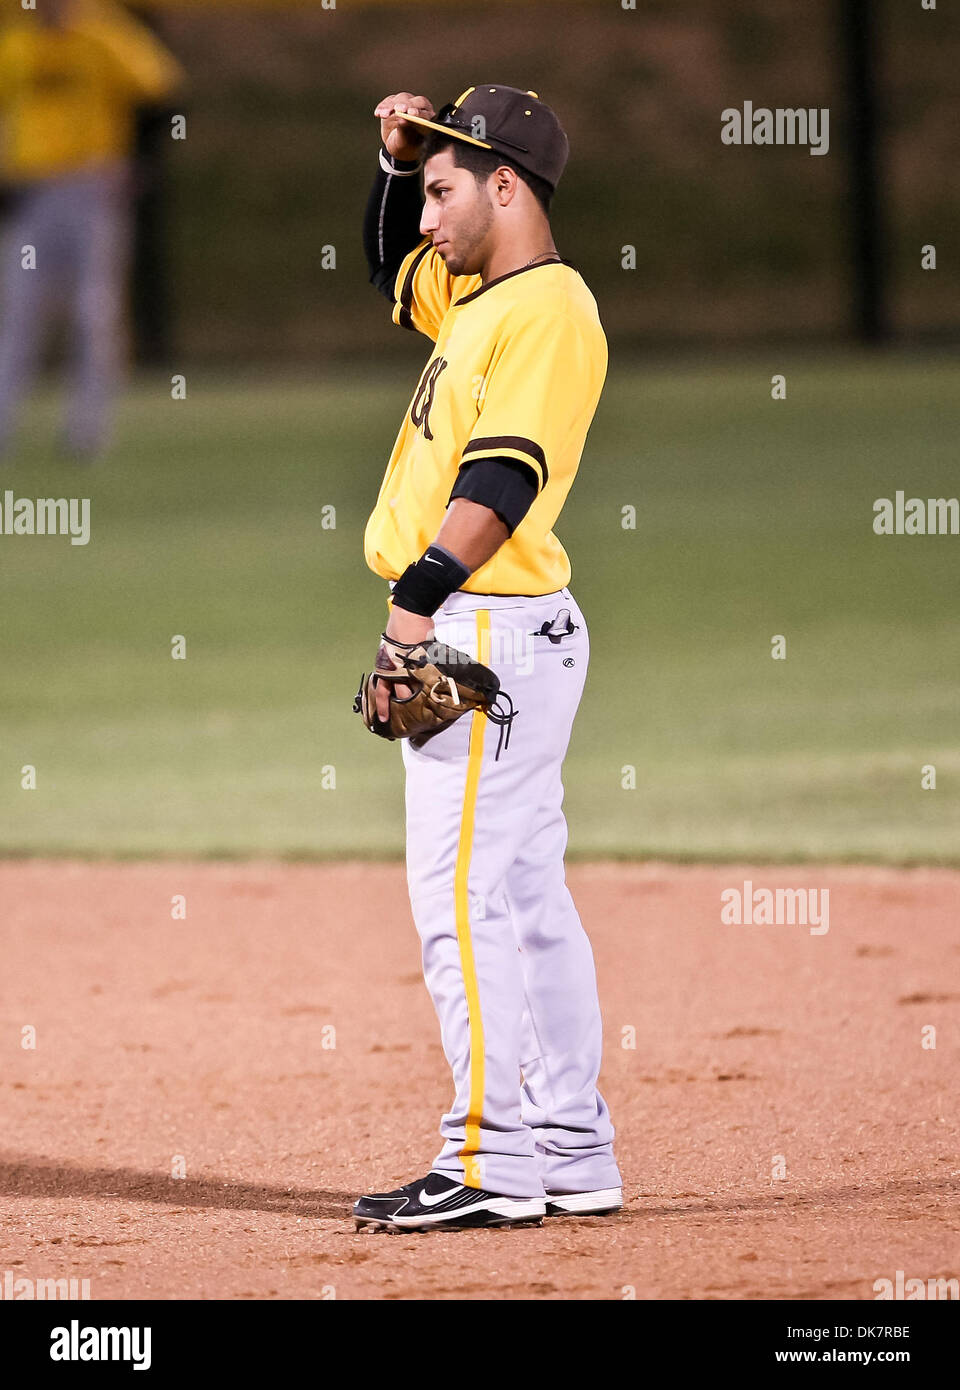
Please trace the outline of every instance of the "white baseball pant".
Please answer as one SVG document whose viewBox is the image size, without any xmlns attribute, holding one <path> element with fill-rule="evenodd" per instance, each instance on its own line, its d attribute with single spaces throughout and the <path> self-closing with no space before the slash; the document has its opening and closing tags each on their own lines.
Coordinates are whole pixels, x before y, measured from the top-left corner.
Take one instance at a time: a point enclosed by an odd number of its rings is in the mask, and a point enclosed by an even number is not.
<svg viewBox="0 0 960 1390">
<path fill-rule="evenodd" d="M 543 597 L 453 594 L 435 616 L 436 637 L 492 666 L 517 709 L 507 745 L 496 759 L 500 730 L 483 715 L 467 715 L 418 749 L 402 742 L 406 772 L 407 874 L 413 914 L 422 944 L 424 976 L 439 1018 L 444 1051 L 453 1072 L 456 1098 L 440 1124 L 444 1145 L 432 1168 L 472 1186 L 515 1197 L 620 1187 L 608 1108 L 596 1088 L 603 1044 L 593 953 L 564 878 L 566 838 L 561 770 L 589 661 L 589 638 L 583 614 L 567 588 Z M 553 623 L 555 640 L 539 632 Z M 567 613 L 574 629 L 561 635 Z"/>
</svg>

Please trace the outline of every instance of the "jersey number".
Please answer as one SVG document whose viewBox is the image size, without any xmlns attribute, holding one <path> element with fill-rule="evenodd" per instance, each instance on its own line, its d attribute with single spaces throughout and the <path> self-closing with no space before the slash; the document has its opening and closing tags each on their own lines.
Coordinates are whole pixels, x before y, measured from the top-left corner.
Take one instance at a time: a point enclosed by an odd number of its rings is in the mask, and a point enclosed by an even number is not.
<svg viewBox="0 0 960 1390">
<path fill-rule="evenodd" d="M 411 419 L 416 428 L 422 426 L 424 437 L 429 441 L 434 437 L 430 429 L 429 417 L 433 402 L 438 377 L 448 364 L 441 356 L 429 363 L 422 376 L 411 407 Z"/>
</svg>

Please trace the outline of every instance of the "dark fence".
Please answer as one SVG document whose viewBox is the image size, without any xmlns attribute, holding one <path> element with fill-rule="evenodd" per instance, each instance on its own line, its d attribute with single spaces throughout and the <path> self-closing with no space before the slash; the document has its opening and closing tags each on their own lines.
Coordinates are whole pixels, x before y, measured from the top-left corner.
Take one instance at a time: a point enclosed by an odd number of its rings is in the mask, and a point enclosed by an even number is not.
<svg viewBox="0 0 960 1390">
<path fill-rule="evenodd" d="M 425 91 L 438 106 L 480 78 L 534 88 L 559 111 L 571 137 L 572 157 L 554 207 L 557 242 L 594 288 L 613 345 L 622 351 L 891 336 L 910 341 L 952 339 L 960 326 L 960 196 L 956 102 L 960 68 L 960 21 L 955 11 L 887 0 L 645 0 L 634 10 L 606 3 L 303 7 L 289 10 L 177 9 L 161 12 L 156 22 L 190 72 L 185 142 L 160 141 L 165 192 L 150 217 L 162 219 L 164 256 L 153 225 L 149 245 L 152 268 L 137 299 L 149 338 L 164 331 L 163 317 L 183 358 L 318 362 L 405 349 L 383 332 L 383 305 L 366 286 L 358 226 L 378 146 L 373 103 L 391 89 Z M 764 108 L 829 110 L 829 152 L 818 157 L 803 145 L 723 144 L 722 111 Z M 936 247 L 937 269 L 922 269 L 923 247 Z"/>
</svg>

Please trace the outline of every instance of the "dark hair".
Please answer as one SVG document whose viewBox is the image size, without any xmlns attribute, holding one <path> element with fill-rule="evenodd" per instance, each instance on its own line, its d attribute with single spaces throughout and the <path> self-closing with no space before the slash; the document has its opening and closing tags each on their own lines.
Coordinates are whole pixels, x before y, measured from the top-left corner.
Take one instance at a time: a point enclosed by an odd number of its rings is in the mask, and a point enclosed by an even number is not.
<svg viewBox="0 0 960 1390">
<path fill-rule="evenodd" d="M 497 168 L 505 166 L 514 170 L 517 175 L 530 189 L 545 215 L 549 215 L 554 190 L 547 181 L 526 171 L 511 158 L 498 152 L 471 145 L 463 141 L 436 131 L 428 131 L 423 146 L 423 162 L 449 148 L 453 151 L 455 165 L 471 172 L 478 184 L 484 183 Z"/>
</svg>

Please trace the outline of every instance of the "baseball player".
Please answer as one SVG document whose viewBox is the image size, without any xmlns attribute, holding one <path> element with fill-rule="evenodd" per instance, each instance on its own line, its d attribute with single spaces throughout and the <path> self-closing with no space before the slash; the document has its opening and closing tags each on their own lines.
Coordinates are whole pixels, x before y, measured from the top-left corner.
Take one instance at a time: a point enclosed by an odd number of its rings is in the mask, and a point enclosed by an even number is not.
<svg viewBox="0 0 960 1390">
<path fill-rule="evenodd" d="M 437 114 L 426 97 L 400 92 L 380 101 L 380 165 L 365 217 L 364 242 L 373 284 L 392 302 L 394 324 L 424 334 L 434 345 L 398 435 L 365 536 L 365 559 L 390 586 L 389 617 L 375 664 L 373 731 L 389 728 L 391 703 L 410 700 L 415 688 L 403 659 L 432 638 L 493 669 L 514 705 L 509 719 L 472 711 L 427 739 L 405 739 L 407 879 L 426 977 L 454 1081 L 455 1099 L 441 1123 L 442 1148 L 427 1175 L 395 1191 L 362 1196 L 353 1207 L 357 1226 L 413 1229 L 539 1222 L 546 1215 L 614 1212 L 623 1201 L 608 1109 L 596 1087 L 601 1057 L 601 1021 L 591 949 L 565 881 L 561 769 L 584 684 L 589 652 L 586 621 L 568 586 L 571 564 L 553 529 L 576 473 L 605 377 L 608 352 L 595 301 L 576 269 L 556 251 L 549 222 L 550 201 L 568 157 L 568 142 L 555 114 L 535 93 L 492 83 L 471 87 Z"/>
<path fill-rule="evenodd" d="M 132 167 L 135 108 L 163 102 L 183 78 L 179 65 L 151 31 L 111 0 L 43 0 L 39 7 L 27 6 L 0 33 L 0 179 L 12 208 L 0 255 L 0 458 L 13 437 L 16 415 L 37 368 L 48 323 L 56 310 L 65 309 L 71 323 L 71 398 L 63 441 L 67 454 L 78 462 L 92 461 L 106 446 L 124 353 L 124 296 L 132 204 Z M 25 269 L 22 258 L 27 245 L 35 250 L 36 266 Z"/>
</svg>

